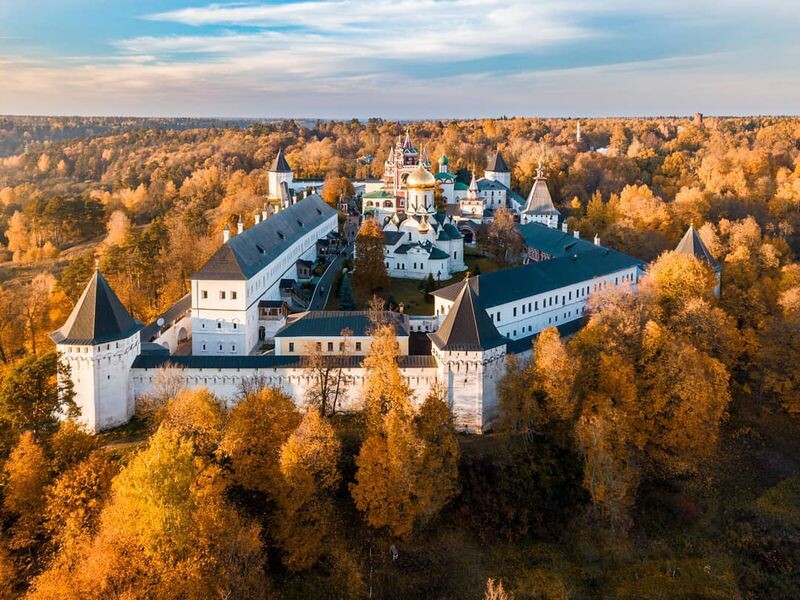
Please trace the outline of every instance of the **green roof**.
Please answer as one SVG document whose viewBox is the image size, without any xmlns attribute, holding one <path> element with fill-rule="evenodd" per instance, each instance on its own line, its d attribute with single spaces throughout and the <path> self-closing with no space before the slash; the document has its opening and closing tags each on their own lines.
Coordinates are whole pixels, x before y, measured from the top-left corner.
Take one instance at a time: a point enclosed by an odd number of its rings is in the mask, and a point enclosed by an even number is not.
<svg viewBox="0 0 800 600">
<path fill-rule="evenodd" d="M 526 246 L 546 253 L 555 258 L 568 255 L 579 254 L 597 250 L 598 246 L 588 240 L 580 238 L 575 238 L 573 234 L 567 233 L 557 228 L 552 228 L 540 223 L 533 222 L 523 225 L 517 225 L 518 230 L 522 236 Z"/>
<path fill-rule="evenodd" d="M 635 266 L 643 266 L 642 261 L 608 248 L 597 247 L 595 251 L 571 255 L 480 275 L 470 279 L 470 284 L 479 296 L 482 303 L 486 308 L 490 308 L 548 292 L 603 276 Z M 432 292 L 432 295 L 453 301 L 461 290 L 461 284 L 457 283 Z"/>
<path fill-rule="evenodd" d="M 352 336 L 363 337 L 368 335 L 373 326 L 368 311 L 311 311 L 301 314 L 298 318 L 288 323 L 275 334 L 275 338 L 302 337 L 335 337 L 341 335 L 342 330 L 347 329 L 352 331 Z M 404 321 L 395 313 L 386 313 L 389 317 L 395 319 L 395 331 L 398 336 L 408 336 L 408 331 Z"/>
<path fill-rule="evenodd" d="M 455 180 L 455 175 L 450 173 L 446 173 L 441 172 L 437 173 L 436 173 L 434 177 L 438 180 L 444 180 L 448 179 L 451 180 Z"/>
<path fill-rule="evenodd" d="M 394 198 L 394 195 L 384 190 L 375 190 L 377 191 L 370 192 L 363 195 L 362 198 L 374 199 L 375 198 Z"/>
<path fill-rule="evenodd" d="M 435 247 L 430 250 L 430 259 L 435 260 L 444 260 L 449 259 L 449 254 Z"/>
<path fill-rule="evenodd" d="M 456 181 L 454 188 L 455 190 L 464 191 L 469 189 L 467 184 L 465 184 L 461 182 Z"/>
</svg>

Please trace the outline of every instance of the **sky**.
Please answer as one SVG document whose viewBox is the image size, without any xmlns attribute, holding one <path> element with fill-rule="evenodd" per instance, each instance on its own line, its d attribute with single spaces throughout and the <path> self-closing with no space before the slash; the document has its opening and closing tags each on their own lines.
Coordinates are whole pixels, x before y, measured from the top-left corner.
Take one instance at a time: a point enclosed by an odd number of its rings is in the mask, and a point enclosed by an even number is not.
<svg viewBox="0 0 800 600">
<path fill-rule="evenodd" d="M 699 111 L 710 115 L 800 114 L 800 0 L 314 0 L 206 3 L 201 0 L 0 0 L 0 114 L 103 115 L 274 118 L 280 117 L 353 118 L 381 117 L 395 119 L 496 117 L 504 115 L 569 117 L 687 115 Z"/>
</svg>

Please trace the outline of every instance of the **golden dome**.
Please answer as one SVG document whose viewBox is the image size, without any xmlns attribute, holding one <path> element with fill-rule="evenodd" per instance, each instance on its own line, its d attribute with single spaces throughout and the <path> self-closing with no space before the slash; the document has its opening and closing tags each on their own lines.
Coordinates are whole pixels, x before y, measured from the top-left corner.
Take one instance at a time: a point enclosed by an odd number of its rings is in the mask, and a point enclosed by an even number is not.
<svg viewBox="0 0 800 600">
<path fill-rule="evenodd" d="M 435 177 L 422 165 L 421 165 L 409 175 L 406 181 L 406 186 L 416 188 L 431 188 L 435 186 Z"/>
</svg>

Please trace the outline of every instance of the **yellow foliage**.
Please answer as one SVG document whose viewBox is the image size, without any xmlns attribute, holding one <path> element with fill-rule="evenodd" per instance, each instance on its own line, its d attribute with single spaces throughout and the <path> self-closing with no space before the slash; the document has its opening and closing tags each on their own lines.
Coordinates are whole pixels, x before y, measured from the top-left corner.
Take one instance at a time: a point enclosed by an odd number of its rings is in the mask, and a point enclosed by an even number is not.
<svg viewBox="0 0 800 600">
<path fill-rule="evenodd" d="M 300 421 L 301 417 L 297 411 L 292 399 L 278 388 L 267 387 L 248 395 L 233 408 L 228 419 L 219 448 L 219 453 L 230 460 L 235 481 L 246 489 L 255 490 L 271 495 L 280 495 L 281 476 L 279 462 L 281 448 Z"/>
</svg>

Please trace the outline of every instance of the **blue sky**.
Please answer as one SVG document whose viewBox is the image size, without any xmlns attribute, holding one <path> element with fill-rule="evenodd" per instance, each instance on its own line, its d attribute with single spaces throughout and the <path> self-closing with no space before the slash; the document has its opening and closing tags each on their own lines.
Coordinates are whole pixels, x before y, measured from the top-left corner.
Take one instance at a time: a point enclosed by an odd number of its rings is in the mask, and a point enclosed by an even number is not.
<svg viewBox="0 0 800 600">
<path fill-rule="evenodd" d="M 800 0 L 503 0 L 315 0 L 207 3 L 187 0 L 0 0 L 0 113 L 163 116 L 386 118 L 468 117 L 509 115 L 590 116 L 683 114 L 797 114 L 800 110 Z"/>
</svg>

